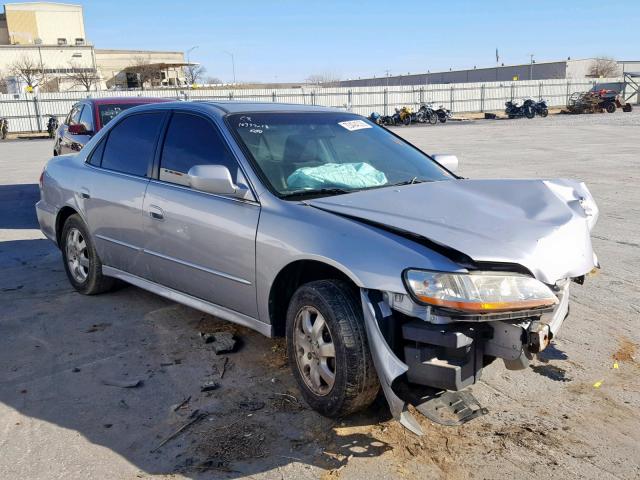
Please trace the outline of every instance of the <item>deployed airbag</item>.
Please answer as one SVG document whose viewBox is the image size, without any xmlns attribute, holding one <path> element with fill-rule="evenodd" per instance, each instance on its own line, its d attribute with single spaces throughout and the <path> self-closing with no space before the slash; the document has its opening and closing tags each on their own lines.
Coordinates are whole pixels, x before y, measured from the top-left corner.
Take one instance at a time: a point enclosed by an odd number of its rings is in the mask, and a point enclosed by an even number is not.
<svg viewBox="0 0 640 480">
<path fill-rule="evenodd" d="M 287 180 L 288 188 L 294 190 L 311 189 L 315 189 L 328 187 L 333 188 L 365 188 L 386 185 L 387 179 L 384 173 L 377 170 L 369 164 L 360 162 L 362 163 L 348 163 L 342 164 L 330 163 L 315 167 L 307 167 L 299 168 L 290 175 Z"/>
</svg>

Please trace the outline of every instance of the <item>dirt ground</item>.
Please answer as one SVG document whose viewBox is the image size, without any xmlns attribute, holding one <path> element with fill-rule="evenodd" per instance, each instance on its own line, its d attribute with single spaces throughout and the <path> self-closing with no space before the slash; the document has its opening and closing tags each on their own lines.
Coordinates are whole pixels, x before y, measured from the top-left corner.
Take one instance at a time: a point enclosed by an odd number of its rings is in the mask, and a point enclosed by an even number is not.
<svg viewBox="0 0 640 480">
<path fill-rule="evenodd" d="M 102 296 L 86 297 L 74 292 L 66 279 L 58 250 L 39 232 L 33 206 L 38 197 L 37 180 L 52 146 L 49 140 L 0 142 L 0 419 L 0 478 L 52 479 L 221 478 L 279 479 L 284 478 L 358 479 L 435 478 L 565 478 L 632 479 L 640 477 L 640 332 L 640 117 L 639 113 L 584 116 L 396 128 L 397 132 L 430 153 L 456 153 L 461 160 L 461 174 L 471 177 L 571 177 L 586 181 L 602 211 L 594 236 L 594 246 L 604 269 L 583 286 L 573 285 L 571 312 L 558 340 L 525 371 L 511 373 L 496 361 L 471 390 L 490 413 L 460 427 L 443 427 L 421 419 L 426 436 L 418 438 L 391 420 L 383 398 L 362 414 L 336 421 L 321 417 L 304 404 L 286 365 L 284 344 L 129 286 Z M 235 353 L 216 355 L 200 334 L 231 330 L 240 341 Z M 200 388 L 209 381 L 219 386 L 205 393 Z"/>
</svg>

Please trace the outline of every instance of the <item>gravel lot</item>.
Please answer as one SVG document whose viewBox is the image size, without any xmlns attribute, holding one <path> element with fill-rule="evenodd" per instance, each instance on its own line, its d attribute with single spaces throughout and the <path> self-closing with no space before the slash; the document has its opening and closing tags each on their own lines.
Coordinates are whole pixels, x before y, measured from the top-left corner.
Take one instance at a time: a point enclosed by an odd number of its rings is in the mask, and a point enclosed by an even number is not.
<svg viewBox="0 0 640 480">
<path fill-rule="evenodd" d="M 38 231 L 33 206 L 38 197 L 37 180 L 52 147 L 49 140 L 0 142 L 0 424 L 0 478 L 205 478 L 323 478 L 327 479 L 404 478 L 640 478 L 640 361 L 636 350 L 640 342 L 640 113 L 562 116 L 531 120 L 492 121 L 398 128 L 394 130 L 428 152 L 458 154 L 465 177 L 570 177 L 586 181 L 602 212 L 594 234 L 594 245 L 603 267 L 600 274 L 572 289 L 572 312 L 555 344 L 525 372 L 509 372 L 497 361 L 486 370 L 482 381 L 471 389 L 491 413 L 460 427 L 444 427 L 422 420 L 427 435 L 420 440 L 389 419 L 383 400 L 363 414 L 336 422 L 321 417 L 296 400 L 300 396 L 286 366 L 283 344 L 131 287 L 97 297 L 83 297 L 72 290 L 65 276 L 59 251 Z M 242 341 L 240 350 L 221 359 L 200 338 L 200 332 L 233 330 Z M 210 413 L 162 445 L 165 439 L 204 412 Z M 200 386 L 211 379 L 221 384 L 217 390 L 201 394 Z M 141 382 L 132 389 L 104 384 L 115 381 Z"/>
</svg>

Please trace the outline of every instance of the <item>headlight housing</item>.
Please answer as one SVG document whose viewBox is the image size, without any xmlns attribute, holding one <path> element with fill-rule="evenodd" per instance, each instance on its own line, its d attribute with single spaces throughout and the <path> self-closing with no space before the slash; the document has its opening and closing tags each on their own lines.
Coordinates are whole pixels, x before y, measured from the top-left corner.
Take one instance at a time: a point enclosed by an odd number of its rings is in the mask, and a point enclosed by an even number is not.
<svg viewBox="0 0 640 480">
<path fill-rule="evenodd" d="M 409 269 L 404 272 L 404 280 L 407 288 L 412 295 L 419 303 L 471 313 L 485 313 L 504 312 L 549 307 L 558 303 L 558 299 L 547 286 L 534 278 L 521 274 L 498 272 L 482 272 L 456 273 Z"/>
</svg>

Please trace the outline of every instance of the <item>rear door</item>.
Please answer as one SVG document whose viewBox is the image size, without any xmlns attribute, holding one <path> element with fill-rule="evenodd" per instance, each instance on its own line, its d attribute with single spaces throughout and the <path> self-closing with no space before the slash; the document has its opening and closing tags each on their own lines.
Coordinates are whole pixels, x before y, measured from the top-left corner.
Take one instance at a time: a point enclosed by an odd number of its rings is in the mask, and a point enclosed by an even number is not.
<svg viewBox="0 0 640 480">
<path fill-rule="evenodd" d="M 145 256 L 155 282 L 257 319 L 255 283 L 255 239 L 260 210 L 258 202 L 197 191 L 190 188 L 186 173 L 193 165 L 217 164 L 227 166 L 235 182 L 246 183 L 238 163 L 212 120 L 204 116 L 185 112 L 175 112 L 169 122 L 159 160 L 159 172 L 149 184 L 144 200 Z"/>
<path fill-rule="evenodd" d="M 85 176 L 86 185 L 82 185 L 79 194 L 84 200 L 87 220 L 99 254 L 103 264 L 117 268 L 139 276 L 145 276 L 147 270 L 142 267 L 140 259 L 143 242 L 142 208 L 144 195 L 150 178 L 155 153 L 166 112 L 156 112 L 139 113 L 126 117 L 108 132 L 89 157 L 87 167 L 92 169 L 91 175 Z"/>
</svg>

